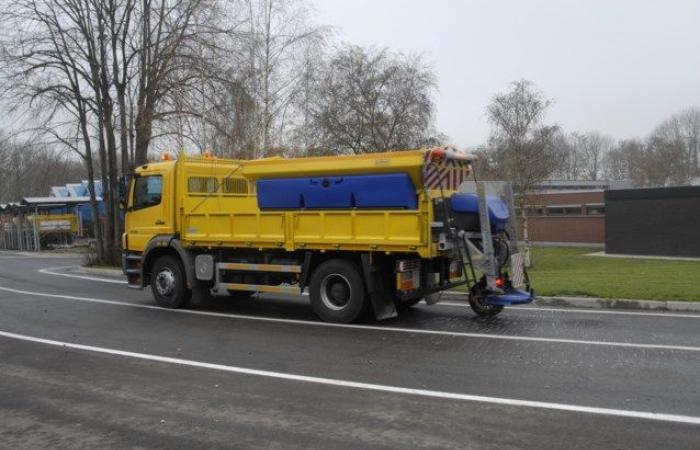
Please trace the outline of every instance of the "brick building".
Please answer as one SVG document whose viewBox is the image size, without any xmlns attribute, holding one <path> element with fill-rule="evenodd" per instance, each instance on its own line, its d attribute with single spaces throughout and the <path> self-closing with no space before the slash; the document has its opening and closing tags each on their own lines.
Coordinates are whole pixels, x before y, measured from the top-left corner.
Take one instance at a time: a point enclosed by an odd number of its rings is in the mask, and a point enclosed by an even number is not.
<svg viewBox="0 0 700 450">
<path fill-rule="evenodd" d="M 550 180 L 544 182 L 537 186 L 536 192 L 529 196 L 527 204 L 529 240 L 533 242 L 580 243 L 600 245 L 605 244 L 605 190 L 629 188 L 630 182 Z"/>
</svg>

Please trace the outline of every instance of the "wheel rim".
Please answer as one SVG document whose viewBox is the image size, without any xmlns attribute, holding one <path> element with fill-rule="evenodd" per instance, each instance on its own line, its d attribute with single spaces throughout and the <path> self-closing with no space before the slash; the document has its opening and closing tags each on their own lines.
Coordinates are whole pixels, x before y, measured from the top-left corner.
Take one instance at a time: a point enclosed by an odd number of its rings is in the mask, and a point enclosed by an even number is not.
<svg viewBox="0 0 700 450">
<path fill-rule="evenodd" d="M 338 274 L 329 274 L 322 280 L 320 288 L 321 299 L 324 305 L 329 309 L 336 311 L 344 309 L 348 304 L 352 295 L 352 289 L 349 281 L 345 276 Z"/>
<path fill-rule="evenodd" d="M 175 290 L 175 275 L 173 271 L 169 268 L 164 268 L 156 275 L 155 286 L 158 293 L 162 296 L 171 296 Z"/>
</svg>

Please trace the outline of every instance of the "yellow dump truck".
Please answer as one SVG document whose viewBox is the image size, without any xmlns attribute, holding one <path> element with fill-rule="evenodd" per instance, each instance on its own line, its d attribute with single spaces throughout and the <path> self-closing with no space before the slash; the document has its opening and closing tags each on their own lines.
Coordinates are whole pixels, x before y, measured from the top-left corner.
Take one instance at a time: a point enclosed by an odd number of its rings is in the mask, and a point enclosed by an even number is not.
<svg viewBox="0 0 700 450">
<path fill-rule="evenodd" d="M 185 307 L 194 292 L 242 297 L 257 293 L 308 293 L 314 310 L 325 321 L 352 322 L 369 310 L 379 319 L 394 317 L 401 308 L 425 299 L 429 304 L 436 301 L 441 291 L 468 284 L 470 304 L 479 315 L 495 315 L 507 304 L 530 302 L 532 295 L 516 250 L 512 206 L 483 192 L 465 193 L 456 190 L 470 172 L 472 156 L 450 148 L 343 156 L 286 159 L 230 160 L 208 156 L 168 158 L 138 167 L 123 191 L 126 210 L 123 243 L 123 269 L 130 287 L 142 288 L 150 285 L 156 301 L 165 308 Z"/>
</svg>

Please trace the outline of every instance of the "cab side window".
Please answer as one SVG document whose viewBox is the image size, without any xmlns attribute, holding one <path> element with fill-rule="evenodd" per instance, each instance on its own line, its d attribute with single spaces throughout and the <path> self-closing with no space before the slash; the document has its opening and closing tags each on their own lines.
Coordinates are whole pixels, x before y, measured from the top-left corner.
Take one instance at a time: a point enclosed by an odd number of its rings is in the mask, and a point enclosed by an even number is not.
<svg viewBox="0 0 700 450">
<path fill-rule="evenodd" d="M 148 176 L 140 176 L 135 179 L 133 203 L 133 209 L 135 210 L 157 205 L 161 203 L 162 195 L 162 175 L 150 175 Z"/>
</svg>

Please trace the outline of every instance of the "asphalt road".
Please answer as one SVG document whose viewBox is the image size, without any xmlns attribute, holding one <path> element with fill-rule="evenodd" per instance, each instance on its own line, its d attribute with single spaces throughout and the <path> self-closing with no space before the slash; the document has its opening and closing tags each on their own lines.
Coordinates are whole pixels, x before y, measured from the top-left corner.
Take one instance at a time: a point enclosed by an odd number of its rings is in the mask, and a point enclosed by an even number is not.
<svg viewBox="0 0 700 450">
<path fill-rule="evenodd" d="M 449 305 L 420 306 L 397 319 L 381 323 L 367 321 L 359 326 L 336 326 L 319 323 L 304 297 L 279 296 L 237 301 L 221 298 L 198 303 L 185 312 L 157 309 L 147 291 L 131 291 L 115 277 L 78 275 L 66 267 L 79 263 L 75 258 L 39 258 L 0 253 L 0 448 L 197 447 L 264 448 L 612 448 L 700 448 L 700 315 L 512 307 L 493 320 L 476 318 L 468 308 L 448 297 Z"/>
</svg>

